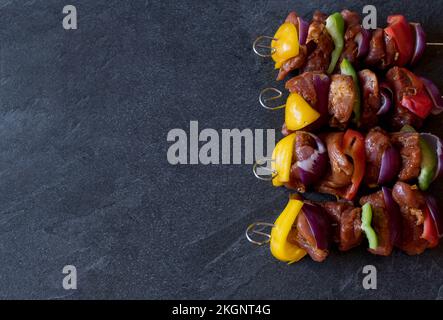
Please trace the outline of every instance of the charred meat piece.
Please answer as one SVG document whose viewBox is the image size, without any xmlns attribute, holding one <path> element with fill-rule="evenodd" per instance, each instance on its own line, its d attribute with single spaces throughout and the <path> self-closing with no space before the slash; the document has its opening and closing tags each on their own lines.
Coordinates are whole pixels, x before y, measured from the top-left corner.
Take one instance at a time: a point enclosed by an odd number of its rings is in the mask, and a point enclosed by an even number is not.
<svg viewBox="0 0 443 320">
<path fill-rule="evenodd" d="M 399 132 L 391 134 L 391 140 L 395 147 L 399 150 L 402 160 L 402 164 L 400 172 L 398 177 L 400 181 L 406 182 L 416 178 L 419 176 L 421 168 L 421 152 L 419 140 L 420 138 L 419 133 L 413 132 Z"/>
<path fill-rule="evenodd" d="M 304 132 L 297 132 L 295 139 L 294 148 L 291 171 L 290 176 L 290 181 L 286 185 L 287 188 L 294 189 L 303 194 L 306 190 L 306 186 L 301 182 L 298 169 L 297 162 L 309 159 L 315 152 L 316 144 L 315 140 L 308 134 Z"/>
<path fill-rule="evenodd" d="M 325 141 L 327 148 L 330 166 L 325 177 L 316 188 L 320 192 L 341 196 L 346 188 L 352 183 L 351 180 L 354 168 L 353 164 L 344 153 L 343 150 L 342 145 L 344 133 L 330 133 L 325 136 Z"/>
<path fill-rule="evenodd" d="M 359 245 L 363 239 L 361 227 L 361 209 L 353 206 L 352 202 L 344 201 L 340 201 L 336 202 L 324 202 L 322 205 L 328 215 L 333 222 L 333 234 L 334 242 L 339 243 L 339 250 L 346 251 L 351 249 Z"/>
<path fill-rule="evenodd" d="M 355 84 L 352 77 L 345 75 L 336 74 L 331 77 L 331 82 L 329 96 L 329 101 L 328 110 L 331 117 L 330 122 L 330 126 L 334 128 L 338 128 L 342 129 L 346 128 L 351 117 L 353 110 L 354 103 L 357 98 Z"/>
<path fill-rule="evenodd" d="M 362 28 L 360 21 L 360 17 L 358 13 L 351 11 L 347 10 L 343 10 L 341 13 L 345 21 L 346 25 L 346 29 L 344 37 L 344 48 L 340 60 L 337 65 L 338 67 L 341 61 L 345 58 L 354 65 L 357 63 L 358 47 L 357 42 L 356 44 L 355 37 L 361 32 Z"/>
<path fill-rule="evenodd" d="M 377 114 L 381 105 L 381 100 L 380 96 L 379 85 L 377 77 L 375 73 L 367 69 L 358 72 L 361 89 L 362 108 L 361 117 L 361 127 L 365 129 L 369 129 L 373 127 L 377 124 L 378 120 Z"/>
<path fill-rule="evenodd" d="M 380 67 L 384 58 L 386 54 L 385 46 L 384 33 L 383 29 L 377 28 L 374 32 L 373 30 L 371 41 L 370 40 L 369 52 L 364 62 L 369 66 L 376 67 Z"/>
<path fill-rule="evenodd" d="M 400 207 L 401 217 L 401 228 L 402 232 L 400 238 L 395 245 L 405 252 L 410 255 L 414 255 L 422 253 L 429 245 L 428 241 L 422 238 L 422 236 L 424 229 L 424 209 L 426 205 L 425 200 L 420 191 L 403 182 L 397 182 L 394 187 L 392 195 L 394 199 Z"/>
<path fill-rule="evenodd" d="M 370 130 L 365 138 L 366 167 L 365 178 L 365 183 L 369 186 L 373 186 L 377 185 L 380 173 L 382 157 L 387 148 L 391 146 L 390 138 L 386 132 L 382 129 L 378 127 Z"/>
<path fill-rule="evenodd" d="M 404 107 L 402 104 L 404 97 L 414 96 L 423 92 L 423 84 L 416 81 L 416 77 L 409 71 L 403 68 L 393 67 L 386 73 L 386 78 L 394 92 L 395 98 L 395 106 L 391 124 L 394 130 L 398 130 L 407 124 L 417 128 L 421 127 L 423 123 L 422 119 Z"/>
<path fill-rule="evenodd" d="M 360 205 L 362 206 L 367 203 L 371 204 L 373 217 L 372 218 L 372 225 L 377 235 L 378 241 L 378 247 L 375 249 L 369 249 L 370 252 L 377 255 L 388 256 L 391 254 L 394 246 L 394 239 L 390 225 L 391 225 L 389 212 L 388 214 L 386 206 L 384 199 L 383 191 L 377 191 L 379 192 L 360 198 Z"/>
<path fill-rule="evenodd" d="M 311 48 L 308 53 L 305 66 L 303 68 L 303 72 L 311 71 L 312 72 L 321 72 L 325 73 L 329 66 L 332 52 L 334 48 L 334 44 L 329 34 L 326 29 L 325 24 L 326 19 L 324 14 L 318 11 L 316 11 L 312 22 L 309 27 L 307 39 L 306 43 L 308 48 Z"/>
</svg>

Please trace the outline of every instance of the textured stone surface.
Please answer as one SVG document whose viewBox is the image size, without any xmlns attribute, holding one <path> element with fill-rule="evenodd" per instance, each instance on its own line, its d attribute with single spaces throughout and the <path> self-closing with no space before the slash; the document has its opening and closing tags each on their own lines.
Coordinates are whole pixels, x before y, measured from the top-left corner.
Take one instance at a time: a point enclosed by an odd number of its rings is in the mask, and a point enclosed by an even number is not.
<svg viewBox="0 0 443 320">
<path fill-rule="evenodd" d="M 360 10 L 366 2 L 352 1 L 251 1 L 114 1 L 75 1 L 79 15 L 79 31 L 65 31 L 61 26 L 63 1 L 1 1 L 0 7 L 0 298 L 329 298 L 389 299 L 394 298 L 443 298 L 443 247 L 416 257 L 408 257 L 398 252 L 387 258 L 374 257 L 361 248 L 346 254 L 333 253 L 325 263 L 317 264 L 308 259 L 291 266 L 274 261 L 267 248 L 255 248 L 244 239 L 245 226 L 256 220 L 272 221 L 284 206 L 287 194 L 255 179 L 249 165 L 227 166 L 170 166 L 166 159 L 168 129 L 187 128 L 190 120 L 198 120 L 201 128 L 278 128 L 283 114 L 263 112 L 257 105 L 257 95 L 261 88 L 274 83 L 272 64 L 253 55 L 250 44 L 260 34 L 271 34 L 291 8 L 308 17 L 316 7 L 328 12 L 346 7 Z M 371 1 L 378 7 L 380 24 L 389 13 L 402 11 L 411 19 L 423 22 L 431 41 L 443 41 L 443 1 Z M 442 87 L 442 49 L 430 48 L 418 70 L 432 78 Z M 374 264 L 379 270 L 378 291 L 364 291 L 361 285 L 362 266 Z M 73 263 L 79 271 L 78 291 L 62 290 L 62 267 Z M 429 122 L 429 130 L 439 130 L 442 116 Z M 441 195 L 441 183 L 431 189 L 434 194 Z"/>
</svg>

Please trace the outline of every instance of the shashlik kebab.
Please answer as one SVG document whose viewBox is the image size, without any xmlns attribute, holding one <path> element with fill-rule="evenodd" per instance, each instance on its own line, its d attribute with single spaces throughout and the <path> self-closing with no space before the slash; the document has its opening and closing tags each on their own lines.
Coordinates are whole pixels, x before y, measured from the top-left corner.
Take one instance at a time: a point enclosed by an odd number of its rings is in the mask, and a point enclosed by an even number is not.
<svg viewBox="0 0 443 320">
<path fill-rule="evenodd" d="M 430 114 L 440 114 L 443 110 L 443 102 L 437 86 L 430 80 L 416 75 L 405 68 L 393 67 L 386 74 L 385 79 L 381 79 L 373 71 L 366 69 L 356 72 L 345 58 L 341 64 L 341 73 L 329 76 L 323 73 L 313 72 L 306 72 L 294 77 L 287 81 L 285 86 L 289 93 L 285 106 L 285 120 L 282 131 L 285 136 L 293 131 L 300 130 L 314 131 L 328 124 L 330 128 L 345 129 L 351 126 L 366 130 L 381 124 L 386 128 L 397 130 L 401 129 L 404 125 L 411 125 L 418 130 Z M 275 97 L 268 98 L 270 90 L 282 94 L 279 90 L 272 88 L 266 88 L 260 95 L 259 99 L 262 106 L 273 110 L 282 108 L 283 106 L 273 108 L 269 106 L 269 99 L 274 101 Z"/>
<path fill-rule="evenodd" d="M 321 262 L 325 260 L 334 242 L 340 251 L 347 251 L 362 244 L 365 235 L 368 243 L 369 252 L 376 255 L 389 256 L 395 246 L 409 255 L 420 254 L 428 248 L 432 248 L 438 245 L 440 239 L 443 235 L 443 217 L 439 212 L 434 198 L 426 195 L 413 186 L 403 182 L 397 182 L 391 190 L 385 187 L 378 191 L 360 199 L 359 207 L 348 201 L 322 202 L 303 201 L 299 195 L 291 195 L 286 207 L 274 223 L 255 223 L 249 226 L 246 232 L 247 240 L 260 246 L 269 242 L 272 255 L 279 260 L 290 263 L 297 262 L 307 254 L 315 261 Z M 264 227 L 272 227 L 270 234 L 264 232 Z M 256 235 L 265 236 L 264 240 L 255 240 Z"/>
<path fill-rule="evenodd" d="M 437 136 L 427 133 L 418 133 L 411 127 L 405 126 L 400 132 L 389 133 L 378 127 L 371 129 L 365 136 L 360 132 L 350 129 L 345 132 L 332 132 L 316 135 L 310 132 L 300 131 L 289 134 L 277 143 L 270 158 L 272 175 L 267 178 L 271 180 L 274 186 L 282 186 L 303 193 L 309 190 L 332 195 L 352 201 L 364 186 L 371 188 L 391 185 L 397 181 L 411 183 L 417 183 L 420 190 L 426 191 L 435 179 L 443 175 L 443 146 L 441 140 Z M 255 164 L 254 173 L 257 177 L 261 177 L 258 173 L 259 164 Z"/>
<path fill-rule="evenodd" d="M 256 39 L 253 46 L 254 52 L 263 57 L 271 57 L 275 62 L 275 68 L 280 70 L 276 80 L 283 80 L 291 71 L 298 70 L 305 72 L 319 72 L 331 74 L 337 69 L 343 59 L 347 59 L 357 69 L 368 67 L 382 69 L 388 69 L 394 66 L 403 66 L 416 64 L 423 54 L 426 46 L 426 37 L 423 29 L 419 23 L 409 23 L 403 15 L 392 15 L 387 18 L 387 27 L 383 29 L 367 30 L 362 27 L 359 14 L 348 10 L 344 10 L 340 13 L 335 13 L 329 16 L 319 11 L 316 11 L 310 24 L 305 21 L 294 12 L 289 13 L 285 21 L 279 28 L 273 37 L 267 36 L 261 36 Z M 261 43 L 265 40 L 272 40 L 270 45 Z M 269 51 L 263 54 L 264 47 Z"/>
</svg>

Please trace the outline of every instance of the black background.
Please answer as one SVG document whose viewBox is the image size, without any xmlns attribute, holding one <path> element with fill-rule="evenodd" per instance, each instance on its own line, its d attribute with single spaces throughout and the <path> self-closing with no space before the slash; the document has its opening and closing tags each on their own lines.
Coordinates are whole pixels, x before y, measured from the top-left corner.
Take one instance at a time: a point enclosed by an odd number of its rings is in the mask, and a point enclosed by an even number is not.
<svg viewBox="0 0 443 320">
<path fill-rule="evenodd" d="M 308 19 L 317 8 L 329 13 L 346 7 L 360 11 L 367 1 L 75 1 L 0 1 L 0 298 L 178 298 L 207 299 L 256 298 L 265 299 L 336 298 L 381 299 L 410 298 L 443 298 L 443 247 L 412 258 L 396 251 L 390 258 L 374 257 L 361 248 L 345 254 L 334 252 L 322 265 L 307 259 L 290 266 L 273 259 L 267 248 L 255 248 L 244 239 L 244 229 L 255 220 L 273 221 L 287 201 L 287 192 L 255 179 L 249 165 L 170 165 L 166 160 L 168 130 L 175 128 L 187 129 L 191 120 L 199 121 L 200 128 L 279 128 L 284 114 L 266 112 L 258 107 L 257 96 L 262 87 L 275 84 L 273 64 L 252 54 L 251 44 L 259 34 L 272 34 L 291 9 Z M 384 25 L 387 14 L 402 12 L 411 20 L 422 22 L 431 42 L 443 41 L 443 1 L 371 1 L 378 9 L 379 25 Z M 430 47 L 416 71 L 429 77 L 442 87 L 442 49 Z M 68 4 L 77 5 L 79 30 L 67 31 L 62 28 L 62 7 Z M 378 290 L 367 291 L 362 288 L 362 267 L 369 263 L 378 268 Z M 62 287 L 62 267 L 68 264 L 76 265 L 78 272 L 78 290 L 65 291 Z M 438 133 L 442 117 L 434 117 L 425 128 Z M 442 183 L 432 187 L 432 193 L 440 197 Z"/>
</svg>

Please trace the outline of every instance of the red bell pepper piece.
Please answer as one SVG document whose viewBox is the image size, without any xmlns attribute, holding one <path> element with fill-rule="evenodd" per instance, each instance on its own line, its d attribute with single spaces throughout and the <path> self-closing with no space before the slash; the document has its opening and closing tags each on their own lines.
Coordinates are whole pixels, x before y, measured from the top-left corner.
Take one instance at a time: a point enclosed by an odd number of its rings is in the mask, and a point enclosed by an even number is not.
<svg viewBox="0 0 443 320">
<path fill-rule="evenodd" d="M 428 207 L 427 206 L 424 210 L 425 219 L 424 222 L 424 228 L 423 233 L 421 237 L 429 242 L 428 248 L 432 248 L 438 245 L 439 241 L 438 233 L 435 224 L 429 211 Z"/>
<path fill-rule="evenodd" d="M 414 48 L 414 38 L 409 24 L 404 16 L 400 15 L 393 15 L 388 17 L 387 21 L 388 25 L 384 30 L 387 35 L 393 39 L 396 45 L 399 55 L 395 65 L 403 66 L 409 63 L 412 57 Z"/>
<path fill-rule="evenodd" d="M 342 147 L 345 154 L 351 157 L 353 161 L 354 169 L 353 174 L 351 180 L 352 184 L 348 187 L 343 197 L 348 200 L 353 200 L 358 191 L 360 185 L 364 177 L 366 160 L 364 139 L 363 135 L 356 131 L 349 128 L 345 133 L 343 139 L 343 143 Z"/>
<path fill-rule="evenodd" d="M 399 68 L 399 73 L 400 79 L 398 79 L 398 88 L 396 88 L 396 100 L 398 104 L 399 104 L 421 118 L 424 119 L 429 115 L 433 107 L 433 102 L 428 94 L 424 85 L 420 78 L 410 71 L 405 68 Z"/>
<path fill-rule="evenodd" d="M 432 109 L 433 105 L 431 100 L 426 92 L 418 92 L 414 95 L 404 95 L 401 102 L 402 106 L 403 106 L 421 118 L 424 119 L 429 115 Z"/>
</svg>

